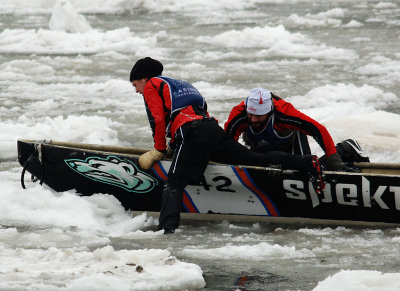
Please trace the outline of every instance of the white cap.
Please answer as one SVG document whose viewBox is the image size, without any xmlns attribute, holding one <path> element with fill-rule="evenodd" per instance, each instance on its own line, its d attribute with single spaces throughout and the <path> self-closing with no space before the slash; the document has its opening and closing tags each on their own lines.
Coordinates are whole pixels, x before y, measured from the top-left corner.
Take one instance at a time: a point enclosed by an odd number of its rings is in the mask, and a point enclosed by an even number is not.
<svg viewBox="0 0 400 291">
<path fill-rule="evenodd" d="M 249 95 L 246 100 L 246 108 L 248 113 L 255 115 L 263 115 L 268 113 L 273 109 L 272 106 L 272 98 L 271 94 L 268 90 L 261 88 L 255 88 L 251 90 Z"/>
</svg>

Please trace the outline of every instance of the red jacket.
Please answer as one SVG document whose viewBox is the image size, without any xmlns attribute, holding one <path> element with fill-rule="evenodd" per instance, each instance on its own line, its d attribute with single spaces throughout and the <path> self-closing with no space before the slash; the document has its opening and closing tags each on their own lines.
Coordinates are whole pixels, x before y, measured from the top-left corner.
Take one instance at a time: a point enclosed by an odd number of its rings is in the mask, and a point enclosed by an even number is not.
<svg viewBox="0 0 400 291">
<path fill-rule="evenodd" d="M 155 149 L 159 151 L 166 151 L 166 137 L 170 136 L 173 140 L 176 130 L 184 124 L 196 120 L 201 119 L 208 115 L 206 108 L 204 109 L 193 106 L 188 106 L 171 115 L 171 104 L 170 89 L 168 83 L 159 78 L 155 77 L 150 79 L 145 85 L 143 93 L 146 109 L 153 135 Z"/>
<path fill-rule="evenodd" d="M 272 94 L 273 105 L 275 118 L 274 123 L 274 129 L 278 131 L 287 130 L 298 130 L 313 137 L 318 143 L 327 155 L 329 156 L 337 152 L 332 138 L 326 128 L 315 120 L 295 109 L 292 104 Z M 233 136 L 237 141 L 242 133 L 246 131 L 249 126 L 249 121 L 246 109 L 245 100 L 233 108 L 225 125 L 224 128 L 227 133 Z"/>
</svg>

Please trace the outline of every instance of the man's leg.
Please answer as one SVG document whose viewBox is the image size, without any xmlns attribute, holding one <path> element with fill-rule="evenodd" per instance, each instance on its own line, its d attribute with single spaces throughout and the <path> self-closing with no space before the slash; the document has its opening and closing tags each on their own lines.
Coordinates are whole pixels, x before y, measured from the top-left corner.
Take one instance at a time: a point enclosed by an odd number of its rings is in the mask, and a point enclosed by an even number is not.
<svg viewBox="0 0 400 291">
<path fill-rule="evenodd" d="M 183 190 L 186 185 L 179 183 L 175 183 L 174 178 L 169 177 L 167 183 L 164 187 L 163 196 L 160 214 L 159 221 L 159 230 L 164 229 L 164 234 L 174 233 L 175 229 L 178 228 L 180 220 L 180 214 L 182 206 L 183 198 Z"/>
<path fill-rule="evenodd" d="M 267 167 L 273 165 L 279 165 L 284 169 L 300 169 L 304 167 L 306 163 L 310 163 L 312 158 L 309 156 L 292 155 L 288 153 L 280 151 L 269 151 L 262 153 L 256 153 L 250 150 L 238 142 L 232 137 L 224 132 L 222 128 L 217 128 L 213 134 L 214 138 L 219 138 L 220 142 L 213 153 L 211 160 L 217 162 L 238 165 L 247 165 Z"/>
<path fill-rule="evenodd" d="M 256 153 L 252 152 L 232 138 L 232 137 L 226 134 L 226 136 L 212 155 L 211 160 L 223 163 L 239 165 L 249 165 L 266 167 L 272 165 L 280 165 L 284 169 L 293 169 L 298 170 L 304 174 L 312 183 L 317 193 L 321 193 L 325 186 L 322 170 L 316 156 L 310 155 L 291 155 L 285 152 L 273 151 L 262 153 Z M 215 136 L 219 135 L 222 136 L 222 132 L 218 134 L 215 134 Z"/>
<path fill-rule="evenodd" d="M 186 124 L 179 128 L 175 136 L 175 149 L 168 175 L 168 179 L 164 189 L 160 217 L 159 229 L 164 229 L 164 233 L 173 233 L 175 229 L 179 226 L 180 218 L 180 213 L 182 209 L 183 199 L 183 189 L 190 183 L 199 181 L 208 163 L 211 153 L 212 145 L 215 141 L 209 138 L 207 128 L 208 128 L 207 121 L 198 121 Z"/>
</svg>

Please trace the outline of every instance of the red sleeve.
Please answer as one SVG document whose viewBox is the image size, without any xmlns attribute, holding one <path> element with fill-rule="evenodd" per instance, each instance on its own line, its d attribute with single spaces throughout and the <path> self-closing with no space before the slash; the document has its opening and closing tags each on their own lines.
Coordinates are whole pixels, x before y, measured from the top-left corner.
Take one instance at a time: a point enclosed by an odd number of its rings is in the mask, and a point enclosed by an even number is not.
<svg viewBox="0 0 400 291">
<path fill-rule="evenodd" d="M 288 128 L 298 130 L 308 135 L 312 136 L 318 143 L 325 152 L 327 156 L 329 156 L 337 152 L 333 140 L 331 136 L 325 127 L 313 119 L 294 108 L 292 104 L 283 100 L 278 97 L 273 99 L 274 106 L 276 119 L 275 120 L 274 128 L 278 130 L 286 129 Z"/>
<path fill-rule="evenodd" d="M 235 106 L 231 111 L 227 121 L 226 121 L 224 125 L 224 129 L 228 134 L 234 136 L 235 140 L 239 140 L 240 135 L 248 128 L 249 124 L 244 100 L 239 105 Z"/>
<path fill-rule="evenodd" d="M 170 110 L 170 100 L 169 89 L 167 84 L 164 85 L 163 92 L 163 99 L 159 93 L 160 84 L 162 80 L 153 78 L 148 81 L 145 86 L 143 95 L 144 97 L 146 109 L 153 134 L 154 144 L 155 149 L 162 151 L 166 150 L 166 118 L 170 113 L 165 110 Z"/>
</svg>

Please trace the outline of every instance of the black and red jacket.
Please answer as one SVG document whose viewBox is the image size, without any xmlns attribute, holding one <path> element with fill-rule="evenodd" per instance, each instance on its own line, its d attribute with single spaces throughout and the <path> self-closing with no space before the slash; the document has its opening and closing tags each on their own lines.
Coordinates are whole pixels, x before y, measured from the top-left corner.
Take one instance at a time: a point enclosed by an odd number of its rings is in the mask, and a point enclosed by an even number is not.
<svg viewBox="0 0 400 291">
<path fill-rule="evenodd" d="M 186 82 L 159 76 L 149 79 L 144 88 L 143 94 L 147 113 L 153 135 L 154 143 L 154 148 L 162 152 L 166 150 L 166 136 L 171 137 L 171 142 L 175 134 L 176 130 L 184 124 L 195 120 L 202 119 L 209 116 L 207 110 L 207 106 L 203 98 L 203 104 L 199 104 L 199 102 L 192 102 L 189 96 L 186 100 L 185 106 L 177 107 L 172 113 L 172 104 L 175 99 L 171 98 L 171 94 L 177 94 L 174 92 L 173 85 L 168 80 L 179 83 L 183 83 L 189 86 L 188 89 L 195 90 L 199 97 L 201 95 L 195 88 Z M 184 93 L 180 97 L 180 99 L 185 98 Z"/>
<path fill-rule="evenodd" d="M 295 109 L 293 105 L 276 96 L 271 93 L 273 103 L 274 125 L 274 130 L 278 131 L 297 130 L 314 138 L 325 152 L 327 156 L 329 156 L 337 152 L 332 138 L 326 128 L 315 120 Z M 250 124 L 247 114 L 245 100 L 233 108 L 224 127 L 225 131 L 237 140 L 238 140 L 241 134 L 247 130 Z"/>
</svg>

